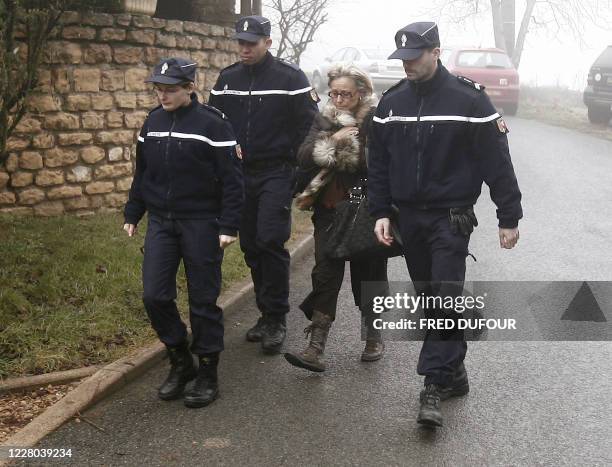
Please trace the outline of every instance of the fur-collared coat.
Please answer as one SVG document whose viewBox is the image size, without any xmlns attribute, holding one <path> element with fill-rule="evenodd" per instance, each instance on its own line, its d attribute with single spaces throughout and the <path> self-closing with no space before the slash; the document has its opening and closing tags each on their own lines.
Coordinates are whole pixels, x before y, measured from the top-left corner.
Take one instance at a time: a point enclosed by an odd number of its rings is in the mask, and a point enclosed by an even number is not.
<svg viewBox="0 0 612 467">
<path fill-rule="evenodd" d="M 333 184 L 343 192 L 343 198 L 359 178 L 367 175 L 366 154 L 367 137 L 375 109 L 375 100 L 372 96 L 361 100 L 359 106 L 354 113 L 346 111 L 340 111 L 329 101 L 320 114 L 316 115 L 309 133 L 302 144 L 297 155 L 300 171 L 303 179 L 301 183 L 302 192 L 297 196 L 296 204 L 301 209 L 309 209 L 315 202 Z M 342 127 L 356 126 L 359 130 L 358 136 L 350 135 L 338 141 L 330 137 Z"/>
</svg>

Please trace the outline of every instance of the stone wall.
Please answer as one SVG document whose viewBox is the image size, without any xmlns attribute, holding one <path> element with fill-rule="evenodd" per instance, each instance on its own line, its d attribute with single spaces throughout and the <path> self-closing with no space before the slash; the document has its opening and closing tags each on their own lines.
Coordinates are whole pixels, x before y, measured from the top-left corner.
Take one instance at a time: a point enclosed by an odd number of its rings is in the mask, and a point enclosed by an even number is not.
<svg viewBox="0 0 612 467">
<path fill-rule="evenodd" d="M 142 82 L 161 57 L 178 56 L 196 61 L 199 65 L 197 86 L 200 96 L 206 98 L 221 69 L 238 59 L 233 29 L 216 25 L 154 18 L 143 16 L 100 14 L 82 16 L 76 13 L 66 13 L 57 34 L 44 51 L 44 64 L 40 71 L 38 87 L 30 99 L 29 112 L 19 124 L 17 133 L 8 141 L 9 157 L 4 167 L 0 167 L 0 212 L 49 216 L 70 212 L 79 215 L 90 215 L 95 212 L 121 209 L 125 202 L 132 178 L 136 137 L 148 111 L 158 104 L 150 85 Z"/>
</svg>

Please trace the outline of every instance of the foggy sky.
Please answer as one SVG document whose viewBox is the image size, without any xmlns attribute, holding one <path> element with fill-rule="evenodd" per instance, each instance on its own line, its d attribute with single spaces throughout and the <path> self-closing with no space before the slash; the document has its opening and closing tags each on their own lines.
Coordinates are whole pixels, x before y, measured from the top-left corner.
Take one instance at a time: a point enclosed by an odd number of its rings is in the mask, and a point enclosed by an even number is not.
<svg viewBox="0 0 612 467">
<path fill-rule="evenodd" d="M 394 49 L 393 39 L 396 31 L 411 22 L 429 20 L 438 21 L 442 46 L 472 46 L 493 47 L 494 43 L 491 21 L 489 12 L 459 25 L 453 24 L 445 18 L 439 18 L 439 13 L 426 15 L 430 2 L 426 0 L 332 0 L 328 22 L 322 26 L 315 37 L 315 42 L 310 44 L 302 59 L 301 67 L 305 70 L 311 70 L 317 62 L 342 47 L 353 45 L 386 49 L 391 53 Z M 552 32 L 529 32 L 519 69 L 522 84 L 557 85 L 580 90 L 584 88 L 588 71 L 593 62 L 605 47 L 612 44 L 612 32 L 590 26 L 583 39 L 585 44 L 582 48 L 568 30 L 555 38 Z M 516 0 L 517 24 L 521 22 L 524 0 Z M 488 6 L 489 1 L 483 1 L 484 6 Z"/>
</svg>

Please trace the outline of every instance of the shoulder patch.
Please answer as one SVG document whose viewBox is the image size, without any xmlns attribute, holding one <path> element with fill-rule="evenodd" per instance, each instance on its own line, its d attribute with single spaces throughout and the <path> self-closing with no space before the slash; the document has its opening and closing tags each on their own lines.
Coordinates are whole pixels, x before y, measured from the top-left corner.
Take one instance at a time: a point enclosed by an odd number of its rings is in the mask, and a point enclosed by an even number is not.
<svg viewBox="0 0 612 467">
<path fill-rule="evenodd" d="M 389 88 L 383 91 L 382 94 L 383 95 L 384 95 L 400 86 L 401 85 L 408 79 L 406 78 L 404 78 Z"/>
<path fill-rule="evenodd" d="M 497 127 L 500 133 L 505 134 L 509 133 L 509 129 L 508 129 L 507 125 L 502 117 L 500 117 L 496 120 L 495 120 Z"/>
<path fill-rule="evenodd" d="M 457 76 L 458 81 L 463 84 L 473 88 L 479 91 L 483 91 L 485 88 L 485 86 L 474 81 L 466 77 L 462 76 Z"/>
<path fill-rule="evenodd" d="M 284 65 L 291 68 L 296 71 L 300 71 L 300 70 L 299 66 L 293 63 L 287 61 L 281 58 L 276 58 L 277 63 Z"/>
<path fill-rule="evenodd" d="M 215 114 L 219 117 L 225 120 L 227 120 L 227 118 L 225 114 L 220 110 L 215 107 L 208 104 L 203 103 L 202 106 L 205 109 Z"/>
</svg>

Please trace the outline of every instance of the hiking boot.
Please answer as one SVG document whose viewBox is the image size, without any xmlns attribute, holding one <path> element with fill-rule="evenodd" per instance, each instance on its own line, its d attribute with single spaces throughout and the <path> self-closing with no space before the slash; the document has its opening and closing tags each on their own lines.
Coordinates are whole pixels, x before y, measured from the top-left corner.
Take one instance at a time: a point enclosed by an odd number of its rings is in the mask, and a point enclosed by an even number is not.
<svg viewBox="0 0 612 467">
<path fill-rule="evenodd" d="M 285 359 L 291 364 L 297 367 L 303 368 L 315 372 L 321 372 L 325 371 L 326 367 L 323 357 L 325 346 L 329 331 L 332 322 L 330 317 L 318 311 L 314 311 L 311 324 L 304 330 L 307 339 L 310 333 L 310 341 L 305 350 L 299 353 L 285 353 Z"/>
<path fill-rule="evenodd" d="M 277 316 L 267 316 L 265 322 L 262 341 L 262 349 L 265 354 L 279 354 L 286 337 L 286 315 L 283 315 Z"/>
<path fill-rule="evenodd" d="M 439 427 L 443 426 L 443 418 L 440 409 L 440 400 L 439 386 L 432 384 L 427 384 L 420 394 L 420 408 L 416 423 L 431 427 Z"/>
<path fill-rule="evenodd" d="M 199 408 L 207 406 L 217 398 L 219 393 L 218 388 L 217 368 L 219 359 L 218 354 L 210 357 L 200 356 L 199 361 L 199 367 L 196 378 L 192 386 L 186 391 L 184 399 L 184 406 L 191 408 Z"/>
<path fill-rule="evenodd" d="M 374 328 L 371 320 L 366 320 L 366 342 L 365 347 L 361 355 L 361 361 L 368 362 L 376 361 L 381 359 L 384 353 L 385 348 L 380 330 Z"/>
<path fill-rule="evenodd" d="M 469 384 L 466 370 L 463 361 L 458 368 L 452 382 L 450 386 L 439 386 L 439 391 L 440 400 L 444 401 L 452 397 L 457 397 L 466 395 L 469 391 Z"/>
<path fill-rule="evenodd" d="M 246 336 L 246 340 L 250 342 L 261 342 L 263 338 L 264 331 L 265 325 L 265 319 L 263 315 L 257 320 L 257 323 L 247 331 Z"/>
<path fill-rule="evenodd" d="M 167 346 L 167 352 L 171 366 L 170 371 L 166 379 L 160 387 L 158 391 L 158 397 L 163 400 L 173 400 L 179 398 L 183 393 L 185 385 L 196 376 L 196 370 L 193 361 L 192 355 L 189 350 L 188 343 L 186 342 L 178 346 Z"/>
</svg>

